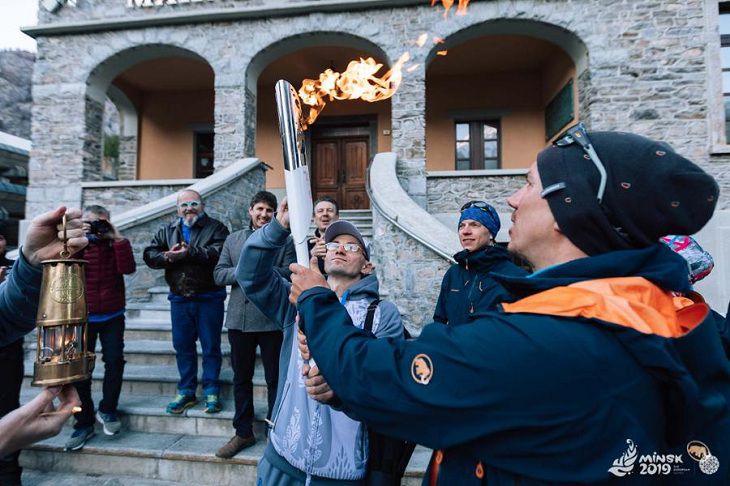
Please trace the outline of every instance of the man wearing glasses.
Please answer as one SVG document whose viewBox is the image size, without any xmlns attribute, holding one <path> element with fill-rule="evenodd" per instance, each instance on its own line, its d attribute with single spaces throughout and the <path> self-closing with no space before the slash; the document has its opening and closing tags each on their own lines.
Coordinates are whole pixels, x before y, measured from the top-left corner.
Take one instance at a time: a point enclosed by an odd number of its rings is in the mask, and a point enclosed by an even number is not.
<svg viewBox="0 0 730 486">
<path fill-rule="evenodd" d="M 428 484 L 605 484 L 609 483 L 730 484 L 730 369 L 711 310 L 702 300 L 675 302 L 671 293 L 689 291 L 687 262 L 658 241 L 664 234 L 695 234 L 711 219 L 720 191 L 713 177 L 663 143 L 622 132 L 589 133 L 576 126 L 558 144 L 541 152 L 529 171 L 526 185 L 507 200 L 513 210 L 509 250 L 527 260 L 536 271 L 527 277 L 495 276 L 517 299 L 458 327 L 426 325 L 418 339 L 410 341 L 374 340 L 349 326 L 351 321 L 318 273 L 293 264 L 292 293 L 311 354 L 345 411 L 377 429 L 436 449 L 426 475 Z M 373 382 L 366 369 L 392 379 Z M 671 455 L 677 467 L 658 464 Z"/>
<path fill-rule="evenodd" d="M 224 313 L 225 287 L 216 285 L 213 274 L 225 240 L 230 232 L 224 224 L 208 216 L 200 194 L 194 190 L 186 189 L 179 193 L 177 200 L 177 212 L 179 217 L 173 222 L 162 226 L 144 251 L 144 261 L 152 269 L 164 269 L 166 281 L 170 288 L 168 299 L 171 303 L 172 336 L 180 378 L 176 398 L 167 405 L 166 413 L 179 414 L 197 403 L 196 392 L 198 382 L 196 341 L 199 337 L 202 349 L 202 386 L 205 399 L 205 413 L 216 413 L 221 411 L 218 380 L 222 362 L 221 347 L 221 335 Z"/>
<path fill-rule="evenodd" d="M 258 466 L 258 483 L 269 486 L 338 484 L 363 485 L 368 458 L 367 431 L 363 424 L 323 403 L 337 404 L 337 400 L 313 361 L 305 362 L 299 352 L 295 321 L 297 308 L 288 301 L 291 283 L 274 271 L 274 259 L 279 250 L 286 244 L 289 234 L 288 206 L 285 199 L 280 205 L 276 218 L 249 237 L 243 249 L 236 276 L 239 284 L 248 298 L 284 330 L 284 337 L 280 358 L 277 398 L 271 418 L 268 446 Z M 370 313 L 371 335 L 378 337 L 403 338 L 403 329 L 400 315 L 395 305 L 386 301 L 379 301 L 379 286 L 369 261 L 369 252 L 359 231 L 349 222 L 341 220 L 329 225 L 324 233 L 326 282 L 337 297 L 340 308 L 352 318 L 351 325 L 362 330 Z M 357 371 L 371 377 L 374 382 L 384 379 L 377 369 Z M 319 268 L 314 255 L 310 263 L 313 268 Z M 305 384 L 312 387 L 311 397 L 306 393 Z"/>
<path fill-rule="evenodd" d="M 513 263 L 508 251 L 504 248 L 495 244 L 495 239 L 501 227 L 500 219 L 495 209 L 485 201 L 470 201 L 462 206 L 458 227 L 459 240 L 464 249 L 453 256 L 457 263 L 451 266 L 444 276 L 434 315 L 434 321 L 452 325 L 467 323 L 482 311 L 491 310 L 498 304 L 510 300 L 510 293 L 489 274 L 493 272 L 506 275 L 526 275 L 525 271 Z"/>
</svg>

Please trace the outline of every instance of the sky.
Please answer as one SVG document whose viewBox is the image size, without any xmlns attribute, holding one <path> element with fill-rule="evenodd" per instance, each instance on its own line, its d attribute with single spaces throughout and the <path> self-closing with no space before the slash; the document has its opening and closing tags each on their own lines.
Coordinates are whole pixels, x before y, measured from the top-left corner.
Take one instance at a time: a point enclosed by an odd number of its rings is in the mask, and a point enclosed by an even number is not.
<svg viewBox="0 0 730 486">
<path fill-rule="evenodd" d="M 29 50 L 35 52 L 36 50 L 36 41 L 19 30 L 21 26 L 37 25 L 37 16 L 38 0 L 0 0 L 0 49 L 5 49 L 9 48 Z"/>
</svg>

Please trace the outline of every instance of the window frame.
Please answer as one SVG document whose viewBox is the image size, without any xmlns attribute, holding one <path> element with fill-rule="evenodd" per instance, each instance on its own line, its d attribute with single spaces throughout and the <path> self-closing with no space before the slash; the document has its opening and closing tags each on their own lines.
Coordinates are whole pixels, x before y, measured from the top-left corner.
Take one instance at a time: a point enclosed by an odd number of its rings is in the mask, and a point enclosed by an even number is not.
<svg viewBox="0 0 730 486">
<path fill-rule="evenodd" d="M 454 170 L 469 170 L 502 169 L 501 119 L 466 119 L 460 120 L 458 119 L 454 121 L 454 134 L 455 138 L 454 149 L 455 161 L 454 159 Z M 459 168 L 459 161 L 464 161 L 464 158 L 459 158 L 458 149 L 458 143 L 468 142 L 469 146 L 469 168 Z M 497 147 L 497 152 L 496 157 L 485 157 L 484 150 L 484 144 L 489 141 L 496 141 Z M 458 135 L 458 125 L 468 125 L 469 136 L 468 140 L 460 139 Z M 495 129 L 497 133 L 496 138 L 484 138 L 484 126 L 488 126 Z M 487 161 L 495 161 L 495 167 L 489 167 L 486 166 Z"/>
<path fill-rule="evenodd" d="M 215 151 L 215 135 L 213 131 L 205 130 L 200 130 L 198 131 L 194 131 L 193 142 L 193 178 L 199 179 L 204 178 L 214 173 Z M 211 164 L 209 168 L 210 173 L 206 175 L 203 175 L 203 170 L 207 171 L 208 169 L 204 169 L 200 163 L 200 150 L 199 152 L 200 145 L 199 138 L 202 136 L 211 136 L 212 143 L 210 160 Z"/>
</svg>

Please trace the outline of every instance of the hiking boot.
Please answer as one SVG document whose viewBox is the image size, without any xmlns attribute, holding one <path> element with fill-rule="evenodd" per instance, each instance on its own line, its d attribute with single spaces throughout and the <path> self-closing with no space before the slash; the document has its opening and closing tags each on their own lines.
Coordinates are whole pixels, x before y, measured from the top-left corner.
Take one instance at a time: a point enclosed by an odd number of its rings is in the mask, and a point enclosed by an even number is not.
<svg viewBox="0 0 730 486">
<path fill-rule="evenodd" d="M 174 400 L 167 405 L 166 412 L 172 414 L 181 414 L 187 409 L 193 407 L 197 402 L 197 398 L 193 395 L 185 395 L 177 394 Z"/>
<path fill-rule="evenodd" d="M 95 436 L 94 428 L 92 424 L 91 426 L 84 427 L 77 429 L 75 429 L 71 436 L 67 441 L 64 448 L 67 451 L 76 451 L 82 449 L 88 440 Z"/>
<path fill-rule="evenodd" d="M 104 434 L 111 436 L 116 434 L 121 431 L 121 423 L 116 414 L 117 413 L 104 413 L 100 411 L 97 411 L 96 418 L 99 423 L 103 425 Z"/>
<path fill-rule="evenodd" d="M 220 403 L 218 395 L 206 395 L 205 413 L 211 414 L 215 413 L 219 413 L 222 409 L 221 403 Z"/>
<path fill-rule="evenodd" d="M 229 459 L 233 457 L 242 450 L 254 445 L 257 441 L 253 434 L 248 437 L 243 438 L 237 435 L 235 435 L 223 446 L 215 453 L 216 457 L 224 459 Z"/>
</svg>

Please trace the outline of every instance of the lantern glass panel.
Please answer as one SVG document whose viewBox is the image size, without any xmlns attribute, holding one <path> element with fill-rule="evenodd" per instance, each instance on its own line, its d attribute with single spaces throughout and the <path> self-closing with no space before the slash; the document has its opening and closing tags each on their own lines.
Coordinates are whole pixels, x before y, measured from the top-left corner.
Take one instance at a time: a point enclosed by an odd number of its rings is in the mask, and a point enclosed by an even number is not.
<svg viewBox="0 0 730 486">
<path fill-rule="evenodd" d="M 63 349 L 63 340 L 64 326 L 45 326 L 41 328 L 42 338 L 42 344 L 40 356 L 42 361 L 48 361 L 55 357 L 61 357 Z"/>
</svg>

